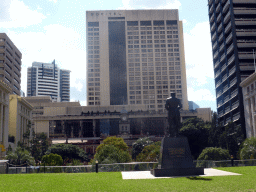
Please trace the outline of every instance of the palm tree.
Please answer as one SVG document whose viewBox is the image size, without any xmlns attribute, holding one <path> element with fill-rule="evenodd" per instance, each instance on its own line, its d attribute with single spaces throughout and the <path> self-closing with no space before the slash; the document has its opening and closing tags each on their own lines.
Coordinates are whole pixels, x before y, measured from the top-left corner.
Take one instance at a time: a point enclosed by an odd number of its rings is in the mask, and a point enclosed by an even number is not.
<svg viewBox="0 0 256 192">
<path fill-rule="evenodd" d="M 22 165 L 26 163 L 27 164 L 31 165 L 35 162 L 33 157 L 31 156 L 30 152 L 24 149 L 23 149 L 19 146 L 18 146 L 15 151 L 11 151 L 7 153 L 6 159 L 8 159 L 10 164 L 18 165 Z"/>
</svg>

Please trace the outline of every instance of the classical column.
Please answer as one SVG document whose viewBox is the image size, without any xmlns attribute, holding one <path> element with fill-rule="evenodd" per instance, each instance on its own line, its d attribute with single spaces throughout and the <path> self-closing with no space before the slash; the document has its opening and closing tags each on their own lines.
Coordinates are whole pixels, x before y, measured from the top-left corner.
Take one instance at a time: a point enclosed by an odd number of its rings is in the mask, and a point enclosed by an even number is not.
<svg viewBox="0 0 256 192">
<path fill-rule="evenodd" d="M 93 136 L 96 137 L 96 121 L 97 120 L 93 119 Z"/>
<path fill-rule="evenodd" d="M 5 126 L 3 122 L 4 122 L 4 121 L 3 117 L 4 119 L 3 111 L 3 106 L 0 102 L 0 143 L 2 141 L 3 143 L 3 139 L 4 135 L 3 137 L 4 133 L 4 130 Z"/>
<path fill-rule="evenodd" d="M 254 95 L 251 99 L 250 97 L 251 103 L 250 101 L 251 105 L 251 112 L 250 110 L 251 116 L 251 136 L 254 136 L 255 134 L 255 120 L 254 116 L 255 110 L 255 99 Z"/>
</svg>

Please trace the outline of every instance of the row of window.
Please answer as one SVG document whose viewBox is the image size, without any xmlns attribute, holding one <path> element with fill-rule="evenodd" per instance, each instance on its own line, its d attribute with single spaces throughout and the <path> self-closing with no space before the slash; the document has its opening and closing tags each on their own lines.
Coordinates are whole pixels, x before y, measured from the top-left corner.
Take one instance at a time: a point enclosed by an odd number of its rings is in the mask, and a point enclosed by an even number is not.
<svg viewBox="0 0 256 192">
<path fill-rule="evenodd" d="M 168 26 L 170 27 L 166 27 L 167 31 L 168 30 L 172 30 L 171 29 L 173 30 L 177 30 L 179 28 L 176 26 Z M 139 27 L 135 27 L 131 26 L 126 28 L 128 29 L 126 30 L 139 30 Z M 140 30 L 152 30 L 152 27 L 140 27 Z M 153 30 L 165 30 L 165 28 L 165 27 L 154 27 Z"/>
</svg>

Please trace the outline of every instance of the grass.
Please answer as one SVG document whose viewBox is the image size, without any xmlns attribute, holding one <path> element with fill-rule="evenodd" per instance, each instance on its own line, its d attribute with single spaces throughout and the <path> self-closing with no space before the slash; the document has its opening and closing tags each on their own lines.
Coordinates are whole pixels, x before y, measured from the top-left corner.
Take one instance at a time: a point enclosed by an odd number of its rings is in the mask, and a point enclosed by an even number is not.
<svg viewBox="0 0 256 192">
<path fill-rule="evenodd" d="M 20 174 L 0 175 L 0 192 L 9 191 L 20 191 L 18 192 L 27 191 L 62 191 L 60 192 L 69 191 L 116 191 L 120 192 L 125 191 L 131 191 L 135 192 L 140 191 L 204 191 L 256 191 L 256 167 L 235 167 L 231 168 L 218 168 L 221 170 L 243 174 L 240 176 L 227 176 L 205 177 L 196 177 L 161 179 L 133 180 L 122 180 L 121 172 L 99 173 L 71 173 L 63 174 L 65 173 L 57 174 Z"/>
</svg>

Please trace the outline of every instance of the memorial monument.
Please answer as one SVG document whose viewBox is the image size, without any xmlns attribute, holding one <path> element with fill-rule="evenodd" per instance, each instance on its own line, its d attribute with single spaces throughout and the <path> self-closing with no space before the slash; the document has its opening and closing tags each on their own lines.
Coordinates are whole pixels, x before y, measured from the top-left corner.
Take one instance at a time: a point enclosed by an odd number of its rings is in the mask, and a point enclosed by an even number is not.
<svg viewBox="0 0 256 192">
<path fill-rule="evenodd" d="M 167 99 L 165 107 L 168 111 L 169 134 L 162 139 L 160 156 L 159 163 L 160 164 L 158 169 L 152 169 L 151 172 L 155 177 L 178 176 L 200 175 L 204 175 L 204 168 L 197 168 L 194 166 L 187 138 L 179 135 L 179 130 L 181 125 L 180 118 L 180 110 L 182 107 L 181 101 L 175 97 L 175 93 L 171 93 L 171 98 Z"/>
</svg>

